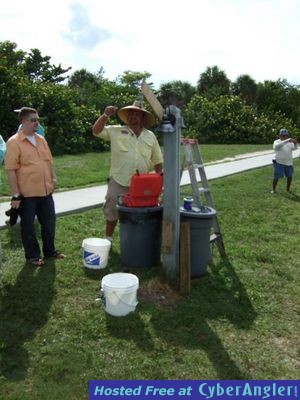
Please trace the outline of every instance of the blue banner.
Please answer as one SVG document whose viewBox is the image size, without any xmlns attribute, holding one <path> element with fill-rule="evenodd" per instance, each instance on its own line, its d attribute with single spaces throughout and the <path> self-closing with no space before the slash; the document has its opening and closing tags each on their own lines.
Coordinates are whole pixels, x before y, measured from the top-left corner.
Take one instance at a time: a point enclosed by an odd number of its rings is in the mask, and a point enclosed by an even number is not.
<svg viewBox="0 0 300 400">
<path fill-rule="evenodd" d="M 94 400 L 98 399 L 107 400 L 131 399 L 142 400 L 159 400 L 163 399 L 176 400 L 260 400 L 266 399 L 271 400 L 299 400 L 299 381 L 285 380 L 255 380 L 251 381 L 243 380 L 224 381 L 218 380 L 169 380 L 165 381 L 145 380 L 128 381 L 126 380 L 94 380 L 89 382 L 89 400 Z"/>
</svg>

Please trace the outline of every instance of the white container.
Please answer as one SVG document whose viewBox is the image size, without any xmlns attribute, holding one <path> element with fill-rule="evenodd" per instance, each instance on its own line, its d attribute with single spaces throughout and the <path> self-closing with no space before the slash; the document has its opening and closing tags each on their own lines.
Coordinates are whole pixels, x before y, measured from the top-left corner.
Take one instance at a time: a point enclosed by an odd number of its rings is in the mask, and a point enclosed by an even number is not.
<svg viewBox="0 0 300 400">
<path fill-rule="evenodd" d="M 105 300 L 105 311 L 109 314 L 115 316 L 124 316 L 134 311 L 138 303 L 137 298 L 137 290 L 139 286 L 139 282 L 138 277 L 133 274 L 127 273 L 113 273 L 108 275 L 107 275 L 102 278 L 101 287 L 104 294 Z"/>
<path fill-rule="evenodd" d="M 102 269 L 107 266 L 109 251 L 110 251 L 111 243 L 109 240 L 100 238 L 88 238 L 83 240 L 82 244 L 83 252 L 83 265 L 88 268 L 95 269 Z"/>
</svg>

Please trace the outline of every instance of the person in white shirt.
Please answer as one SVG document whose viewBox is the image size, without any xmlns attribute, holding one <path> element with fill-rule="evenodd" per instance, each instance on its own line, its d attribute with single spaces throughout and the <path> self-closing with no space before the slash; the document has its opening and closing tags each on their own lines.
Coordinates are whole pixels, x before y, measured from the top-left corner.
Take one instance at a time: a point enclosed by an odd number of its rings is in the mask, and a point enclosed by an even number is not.
<svg viewBox="0 0 300 400">
<path fill-rule="evenodd" d="M 274 166 L 274 175 L 272 189 L 271 193 L 276 193 L 277 181 L 285 176 L 287 178 L 286 189 L 287 192 L 290 192 L 290 188 L 292 181 L 293 172 L 294 172 L 292 151 L 297 148 L 297 141 L 290 137 L 288 130 L 284 128 L 281 128 L 279 134 L 279 139 L 275 140 L 273 144 L 273 148 L 275 152 L 275 159 L 273 160 Z"/>
</svg>

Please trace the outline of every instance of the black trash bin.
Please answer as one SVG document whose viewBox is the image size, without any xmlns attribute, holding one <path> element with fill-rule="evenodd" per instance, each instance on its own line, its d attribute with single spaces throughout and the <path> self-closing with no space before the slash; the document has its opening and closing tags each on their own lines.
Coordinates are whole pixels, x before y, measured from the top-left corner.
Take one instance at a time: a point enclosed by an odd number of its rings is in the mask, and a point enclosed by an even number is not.
<svg viewBox="0 0 300 400">
<path fill-rule="evenodd" d="M 118 205 L 117 207 L 119 215 L 120 229 L 120 256 L 122 264 L 125 266 L 134 268 L 139 267 L 151 267 L 156 265 L 160 262 L 161 246 L 161 238 L 163 206 L 135 208 Z"/>
<path fill-rule="evenodd" d="M 194 206 L 191 212 L 180 208 L 180 218 L 181 222 L 190 222 L 190 232 L 191 254 L 191 277 L 198 277 L 204 275 L 206 272 L 208 263 L 211 259 L 210 238 L 210 234 L 214 216 L 216 215 L 216 211 L 210 207 L 204 206 L 200 208 Z"/>
</svg>

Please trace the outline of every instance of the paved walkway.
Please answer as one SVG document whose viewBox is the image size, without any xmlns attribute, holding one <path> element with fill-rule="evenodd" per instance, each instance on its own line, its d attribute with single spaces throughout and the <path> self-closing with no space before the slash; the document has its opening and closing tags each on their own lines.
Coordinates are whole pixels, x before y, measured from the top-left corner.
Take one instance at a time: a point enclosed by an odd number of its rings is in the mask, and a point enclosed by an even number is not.
<svg viewBox="0 0 300 400">
<path fill-rule="evenodd" d="M 56 213 L 59 216 L 85 211 L 94 208 L 99 207 L 103 204 L 106 191 L 108 185 L 103 185 L 87 188 L 79 189 L 63 192 L 58 192 L 54 194 Z M 266 151 L 246 154 L 237 156 L 231 159 L 227 158 L 213 163 L 205 164 L 205 170 L 208 180 L 214 179 L 238 173 L 244 171 L 258 168 L 270 165 L 272 164 L 273 152 L 271 149 L 270 151 Z M 6 228 L 5 220 L 9 219 L 5 216 L 5 211 L 10 208 L 10 202 L 0 203 L 0 229 Z M 190 183 L 188 172 L 184 171 L 181 181 L 181 185 L 185 185 Z M 299 149 L 293 152 L 294 158 L 299 157 L 300 153 Z"/>
</svg>

